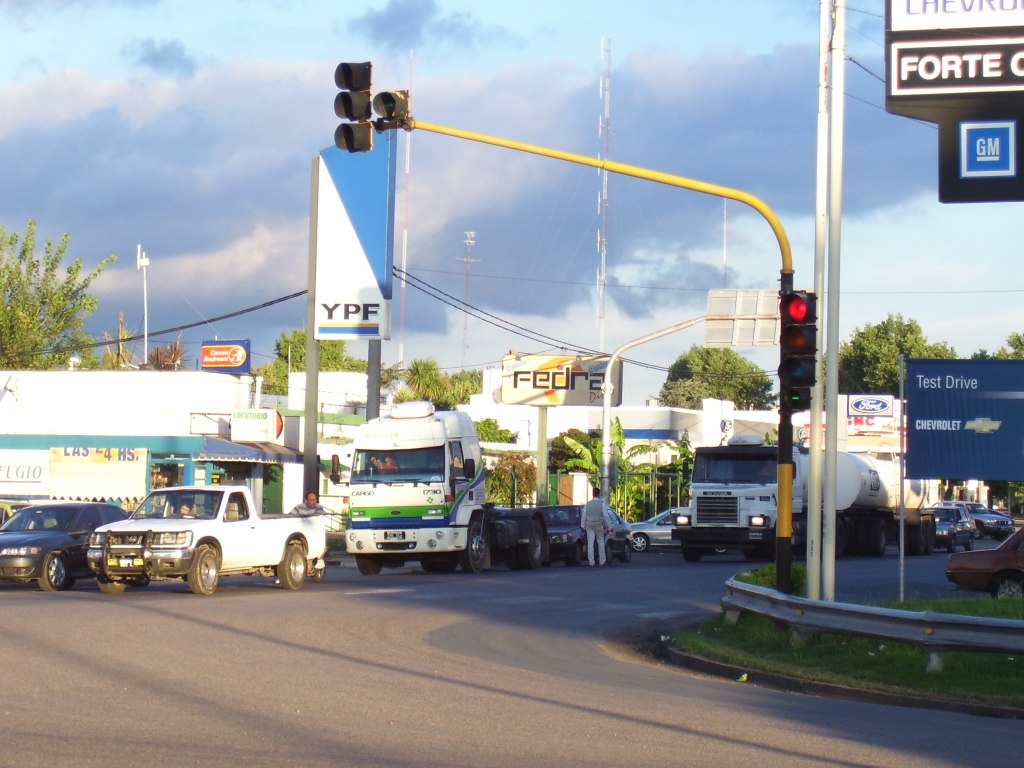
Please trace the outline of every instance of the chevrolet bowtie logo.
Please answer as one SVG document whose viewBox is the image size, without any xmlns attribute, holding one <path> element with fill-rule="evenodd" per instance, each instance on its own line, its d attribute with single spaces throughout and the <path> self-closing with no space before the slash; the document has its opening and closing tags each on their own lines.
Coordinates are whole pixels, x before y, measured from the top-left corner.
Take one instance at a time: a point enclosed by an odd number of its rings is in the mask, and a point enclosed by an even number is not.
<svg viewBox="0 0 1024 768">
<path fill-rule="evenodd" d="M 980 434 L 988 434 L 997 431 L 1001 425 L 1001 421 L 992 420 L 986 417 L 974 419 L 965 422 L 964 430 L 974 431 Z"/>
</svg>

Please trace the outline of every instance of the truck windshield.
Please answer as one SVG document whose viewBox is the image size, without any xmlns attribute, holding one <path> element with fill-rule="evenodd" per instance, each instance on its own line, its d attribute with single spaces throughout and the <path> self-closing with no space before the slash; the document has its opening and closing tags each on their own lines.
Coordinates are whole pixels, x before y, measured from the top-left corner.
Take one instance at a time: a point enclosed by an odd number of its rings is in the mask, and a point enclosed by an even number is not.
<svg viewBox="0 0 1024 768">
<path fill-rule="evenodd" d="M 401 482 L 443 482 L 446 464 L 445 451 L 443 446 L 423 448 L 396 450 L 374 450 L 358 449 L 354 452 L 351 479 L 351 484 L 384 482 L 388 483 Z"/>
<path fill-rule="evenodd" d="M 136 509 L 132 516 L 133 519 L 175 518 L 184 519 L 194 518 L 209 519 L 215 518 L 224 492 L 216 490 L 209 491 L 190 489 L 184 490 L 154 491 Z"/>
<path fill-rule="evenodd" d="M 703 455 L 698 452 L 695 458 L 692 479 L 692 483 L 744 483 L 771 484 L 777 481 L 777 461 L 773 455 L 766 453 L 755 455 L 724 454 L 710 455 Z"/>
</svg>

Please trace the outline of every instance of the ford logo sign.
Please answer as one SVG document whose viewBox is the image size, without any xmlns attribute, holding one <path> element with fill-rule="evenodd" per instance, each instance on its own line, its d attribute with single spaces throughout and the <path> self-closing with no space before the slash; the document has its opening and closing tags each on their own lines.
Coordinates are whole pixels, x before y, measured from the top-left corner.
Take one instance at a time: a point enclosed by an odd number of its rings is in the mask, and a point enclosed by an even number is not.
<svg viewBox="0 0 1024 768">
<path fill-rule="evenodd" d="M 854 413 L 872 415 L 884 412 L 891 408 L 891 404 L 888 400 L 876 397 L 860 397 L 850 401 L 850 411 Z"/>
</svg>

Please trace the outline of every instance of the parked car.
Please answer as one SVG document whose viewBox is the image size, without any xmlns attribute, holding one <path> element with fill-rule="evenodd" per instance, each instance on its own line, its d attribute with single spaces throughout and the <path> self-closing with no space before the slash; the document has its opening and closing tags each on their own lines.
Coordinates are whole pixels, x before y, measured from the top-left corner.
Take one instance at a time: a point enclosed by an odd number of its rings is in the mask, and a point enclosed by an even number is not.
<svg viewBox="0 0 1024 768">
<path fill-rule="evenodd" d="M 965 506 L 957 504 L 941 506 L 932 508 L 935 525 L 935 547 L 945 546 L 950 553 L 954 552 L 957 546 L 961 546 L 968 551 L 973 549 L 973 543 L 975 536 L 975 526 Z"/>
<path fill-rule="evenodd" d="M 967 502 L 965 503 L 974 520 L 979 539 L 988 536 L 998 540 L 1003 540 L 1014 532 L 1015 526 L 1011 518 L 1007 515 L 987 508 L 979 502 Z"/>
<path fill-rule="evenodd" d="M 678 543 L 670 537 L 674 526 L 672 514 L 678 510 L 673 508 L 665 510 L 646 520 L 629 524 L 629 528 L 632 536 L 632 547 L 635 552 L 641 552 L 648 551 L 651 547 L 662 546 L 678 547 Z"/>
<path fill-rule="evenodd" d="M 987 591 L 995 597 L 1024 597 L 1024 529 L 1015 532 L 994 549 L 970 551 L 949 555 L 946 577 L 960 589 L 975 591 Z"/>
<path fill-rule="evenodd" d="M 612 532 L 606 538 L 605 544 L 606 550 L 606 562 L 610 563 L 615 557 L 623 563 L 627 563 L 631 561 L 633 549 L 631 542 L 631 533 L 628 523 L 613 509 L 609 507 L 607 511 L 612 520 Z"/>
<path fill-rule="evenodd" d="M 568 566 L 578 566 L 584 561 L 586 547 L 586 538 L 581 523 L 582 505 L 555 505 L 538 507 L 544 515 L 547 527 L 548 535 L 549 563 L 562 559 Z"/>
<path fill-rule="evenodd" d="M 100 525 L 126 519 L 127 513 L 115 504 L 96 502 L 58 502 L 24 507 L 0 527 L 0 581 L 28 582 L 36 580 L 43 591 L 59 591 L 71 588 L 78 578 L 89 578 L 93 576 L 87 564 L 86 553 L 89 536 Z"/>
</svg>

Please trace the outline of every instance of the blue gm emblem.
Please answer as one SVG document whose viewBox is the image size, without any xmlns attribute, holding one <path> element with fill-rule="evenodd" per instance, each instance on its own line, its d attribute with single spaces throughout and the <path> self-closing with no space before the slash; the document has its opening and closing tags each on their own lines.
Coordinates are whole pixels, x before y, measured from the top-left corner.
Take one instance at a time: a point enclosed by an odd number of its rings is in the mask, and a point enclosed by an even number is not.
<svg viewBox="0 0 1024 768">
<path fill-rule="evenodd" d="M 850 399 L 848 410 L 851 415 L 865 415 L 869 416 L 892 415 L 892 397 L 868 396 L 855 397 Z"/>
<path fill-rule="evenodd" d="M 963 122 L 959 124 L 960 132 L 959 136 L 960 178 L 987 178 L 1016 177 L 1016 123 L 1012 119 L 1002 121 L 985 121 Z"/>
</svg>

